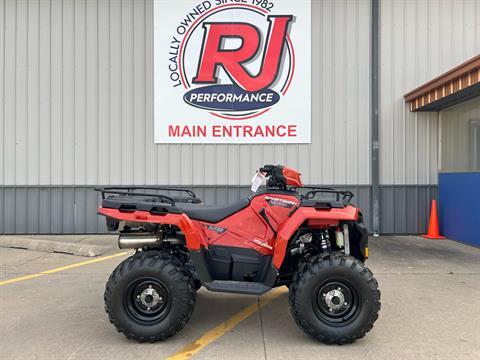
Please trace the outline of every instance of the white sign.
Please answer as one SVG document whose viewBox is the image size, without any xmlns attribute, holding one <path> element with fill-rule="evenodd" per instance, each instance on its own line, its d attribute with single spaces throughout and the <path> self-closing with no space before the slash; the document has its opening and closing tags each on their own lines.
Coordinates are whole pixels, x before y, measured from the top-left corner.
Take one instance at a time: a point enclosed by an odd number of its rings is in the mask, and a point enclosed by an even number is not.
<svg viewBox="0 0 480 360">
<path fill-rule="evenodd" d="M 311 119 L 311 60 L 310 21 L 311 5 L 310 0 L 156 0 L 154 6 L 154 103 L 155 143 L 309 143 Z"/>
</svg>

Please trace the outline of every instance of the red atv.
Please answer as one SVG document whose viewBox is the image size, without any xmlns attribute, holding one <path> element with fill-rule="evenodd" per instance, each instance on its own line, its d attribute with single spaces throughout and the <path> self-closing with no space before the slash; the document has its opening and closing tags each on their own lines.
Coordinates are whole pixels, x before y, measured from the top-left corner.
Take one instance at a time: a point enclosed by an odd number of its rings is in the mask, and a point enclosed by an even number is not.
<svg viewBox="0 0 480 360">
<path fill-rule="evenodd" d="M 380 309 L 380 293 L 377 282 L 364 263 L 368 255 L 368 233 L 359 210 L 349 203 L 354 194 L 329 188 L 303 187 L 299 173 L 289 167 L 266 165 L 260 169 L 252 180 L 254 193 L 249 197 L 227 205 L 205 205 L 189 190 L 165 188 L 101 188 L 103 203 L 98 212 L 106 217 L 109 231 L 120 230 L 119 247 L 137 249 L 134 254 L 117 266 L 106 284 L 105 297 L 105 308 L 111 323 L 129 338 L 151 342 L 168 338 L 180 331 L 190 319 L 196 300 L 196 291 L 202 286 L 211 291 L 260 295 L 275 287 L 286 285 L 290 289 L 290 310 L 299 327 L 320 342 L 342 344 L 352 342 L 362 337 L 371 329 Z M 264 178 L 267 188 L 257 189 Z M 186 196 L 166 196 L 182 191 Z"/>
</svg>

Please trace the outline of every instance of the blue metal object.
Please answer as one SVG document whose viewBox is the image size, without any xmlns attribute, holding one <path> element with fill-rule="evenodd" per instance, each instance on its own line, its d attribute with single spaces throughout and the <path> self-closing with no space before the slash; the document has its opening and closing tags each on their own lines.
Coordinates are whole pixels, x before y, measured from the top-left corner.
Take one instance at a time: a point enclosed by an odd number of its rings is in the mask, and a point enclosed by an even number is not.
<svg viewBox="0 0 480 360">
<path fill-rule="evenodd" d="M 480 247 L 480 172 L 460 172 L 456 173 L 439 173 L 439 216 L 440 230 L 441 234 L 451 239 Z"/>
</svg>

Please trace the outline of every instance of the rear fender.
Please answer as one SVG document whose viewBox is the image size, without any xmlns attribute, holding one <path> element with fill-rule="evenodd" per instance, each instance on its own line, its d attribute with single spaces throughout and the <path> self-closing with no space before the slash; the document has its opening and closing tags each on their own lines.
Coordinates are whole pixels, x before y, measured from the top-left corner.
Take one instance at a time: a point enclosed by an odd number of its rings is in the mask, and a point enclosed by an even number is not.
<svg viewBox="0 0 480 360">
<path fill-rule="evenodd" d="M 201 232 L 196 230 L 195 226 L 190 218 L 184 214 L 174 214 L 154 215 L 146 211 L 121 212 L 117 209 L 106 208 L 100 207 L 98 213 L 105 216 L 123 221 L 141 222 L 171 225 L 177 226 L 185 236 L 187 248 L 190 250 L 199 250 L 204 239 L 201 235 Z"/>
<path fill-rule="evenodd" d="M 290 217 L 288 221 L 281 225 L 278 230 L 276 240 L 273 258 L 273 266 L 279 270 L 285 258 L 288 243 L 296 231 L 303 223 L 312 228 L 321 228 L 334 227 L 338 226 L 341 221 L 357 221 L 359 210 L 351 205 L 349 205 L 344 208 L 339 209 L 335 208 L 324 210 L 318 210 L 313 207 L 301 207 Z"/>
</svg>

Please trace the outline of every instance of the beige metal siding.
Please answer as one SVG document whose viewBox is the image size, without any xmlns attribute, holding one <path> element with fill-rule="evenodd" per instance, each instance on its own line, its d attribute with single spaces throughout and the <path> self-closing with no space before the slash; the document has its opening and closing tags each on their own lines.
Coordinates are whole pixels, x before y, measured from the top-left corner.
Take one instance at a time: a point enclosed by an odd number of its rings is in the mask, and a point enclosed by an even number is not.
<svg viewBox="0 0 480 360">
<path fill-rule="evenodd" d="M 312 145 L 154 145 L 153 139 L 153 1 L 59 0 L 0 0 L 0 70 L 1 82 L 0 185 L 167 184 L 200 185 L 233 185 L 248 184 L 253 170 L 263 163 L 283 163 L 301 169 L 306 183 L 325 184 L 369 184 L 369 137 L 370 1 L 312 1 Z"/>
<path fill-rule="evenodd" d="M 381 17 L 380 106 L 380 166 L 381 184 L 437 184 L 438 150 L 438 113 L 411 113 L 403 98 L 404 94 L 457 65 L 480 53 L 480 0 L 420 0 L 416 1 L 400 0 L 382 0 L 381 5 Z"/>
</svg>

